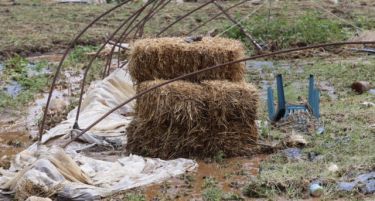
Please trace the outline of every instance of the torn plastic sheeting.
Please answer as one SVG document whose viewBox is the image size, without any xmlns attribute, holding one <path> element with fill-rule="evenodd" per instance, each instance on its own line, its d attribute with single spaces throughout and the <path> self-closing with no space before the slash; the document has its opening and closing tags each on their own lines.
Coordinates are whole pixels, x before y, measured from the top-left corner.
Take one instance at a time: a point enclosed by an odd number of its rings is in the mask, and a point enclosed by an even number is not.
<svg viewBox="0 0 375 201">
<path fill-rule="evenodd" d="M 63 150 L 57 146 L 64 144 L 80 131 L 71 129 L 75 118 L 76 109 L 70 112 L 67 119 L 48 131 L 43 136 L 41 145 L 33 144 L 26 150 L 16 155 L 9 170 L 0 170 L 0 193 L 16 193 L 16 197 L 22 200 L 28 195 L 32 196 L 34 187 L 46 196 L 55 194 L 59 197 L 71 200 L 95 200 L 123 190 L 159 182 L 187 171 L 191 171 L 197 167 L 197 163 L 193 160 L 181 159 L 166 161 L 158 159 L 144 158 L 140 156 L 132 155 L 125 157 L 119 157 L 112 161 L 104 161 L 84 156 L 81 150 L 98 145 L 115 149 L 114 143 L 119 143 L 123 148 L 126 143 L 126 137 L 125 128 L 132 119 L 121 114 L 133 112 L 133 102 L 110 115 L 91 130 Z M 82 103 L 82 108 L 79 121 L 79 125 L 84 128 L 114 107 L 135 94 L 132 84 L 129 77 L 123 69 L 117 69 L 105 79 L 94 83 L 89 87 Z M 104 152 L 95 152 L 102 157 L 106 157 Z"/>
<path fill-rule="evenodd" d="M 195 169 L 197 165 L 194 161 L 186 159 L 179 159 L 168 161 L 158 159 L 144 158 L 139 156 L 133 155 L 121 158 L 114 162 L 102 161 L 83 156 L 80 154 L 73 154 L 72 158 L 66 154 L 61 148 L 53 147 L 51 148 L 41 147 L 34 157 L 35 162 L 25 168 L 19 172 L 15 172 L 8 180 L 3 176 L 0 180 L 1 188 L 13 189 L 7 193 L 15 192 L 17 200 L 23 200 L 32 195 L 36 194 L 46 196 L 55 194 L 60 197 L 73 200 L 93 200 L 107 196 L 120 191 L 156 182 L 160 182 L 166 179 L 183 173 Z M 34 193 L 34 189 L 39 189 Z M 36 186 L 31 189 L 30 186 Z"/>
<path fill-rule="evenodd" d="M 115 107 L 123 101 L 135 95 L 131 80 L 128 74 L 124 69 L 117 69 L 102 81 L 97 81 L 91 84 L 87 92 L 84 97 L 81 108 L 80 117 L 78 123 L 81 128 L 85 128 L 86 127 L 99 118 L 111 109 Z M 89 133 L 94 136 L 100 136 L 109 137 L 120 136 L 124 137 L 125 126 L 131 121 L 132 117 L 126 117 L 121 114 L 128 113 L 133 111 L 134 102 L 131 102 L 108 116 L 102 121 L 91 129 Z M 45 144 L 48 140 L 65 135 L 65 137 L 60 139 L 60 141 L 64 139 L 70 139 L 71 137 L 70 132 L 74 123 L 77 109 L 74 109 L 68 113 L 67 119 L 45 133 L 42 138 L 42 143 Z M 68 147 L 68 150 L 75 146 L 73 142 L 72 145 Z"/>
</svg>

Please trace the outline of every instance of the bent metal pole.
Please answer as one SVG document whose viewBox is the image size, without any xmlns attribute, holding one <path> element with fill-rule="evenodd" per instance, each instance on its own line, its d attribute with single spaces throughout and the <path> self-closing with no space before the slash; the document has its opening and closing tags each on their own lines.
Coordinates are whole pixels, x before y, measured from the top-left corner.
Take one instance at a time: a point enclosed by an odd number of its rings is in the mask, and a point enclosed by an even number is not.
<svg viewBox="0 0 375 201">
<path fill-rule="evenodd" d="M 42 137 L 42 136 L 44 129 L 45 121 L 47 117 L 49 107 L 51 98 L 55 87 L 56 82 L 59 76 L 62 66 L 62 65 L 66 58 L 69 52 L 74 46 L 80 37 L 91 27 L 98 21 L 105 16 L 124 5 L 131 1 L 132 0 L 127 0 L 111 8 L 97 17 L 88 24 L 70 43 L 68 47 L 65 51 L 59 64 L 56 70 L 51 86 L 47 100 L 41 124 L 39 131 L 39 138 L 38 140 L 40 144 Z"/>
<path fill-rule="evenodd" d="M 106 113 L 86 128 L 82 130 L 80 134 L 77 135 L 72 139 L 62 146 L 64 148 L 79 137 L 81 136 L 109 115 L 115 111 L 120 108 L 139 97 L 145 94 L 158 88 L 176 81 L 201 73 L 229 65 L 246 61 L 261 58 L 269 57 L 282 54 L 285 54 L 298 51 L 320 48 L 332 46 L 348 45 L 353 44 L 375 44 L 375 41 L 360 41 L 356 42 L 343 42 L 327 43 L 308 46 L 288 49 L 273 52 L 249 57 L 238 60 L 233 61 L 209 67 L 193 72 L 183 75 L 177 77 L 154 86 L 137 94 L 125 101 L 120 104 Z"/>
</svg>

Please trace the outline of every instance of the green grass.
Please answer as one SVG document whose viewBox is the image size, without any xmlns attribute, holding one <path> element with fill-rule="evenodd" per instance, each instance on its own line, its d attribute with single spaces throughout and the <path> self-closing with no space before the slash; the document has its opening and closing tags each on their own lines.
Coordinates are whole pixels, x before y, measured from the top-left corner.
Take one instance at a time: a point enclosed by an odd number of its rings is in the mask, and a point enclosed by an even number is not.
<svg viewBox="0 0 375 201">
<path fill-rule="evenodd" d="M 47 91 L 50 86 L 50 82 L 54 73 L 55 73 L 56 64 L 52 64 L 45 61 L 40 61 L 34 64 L 33 69 L 41 74 L 30 77 L 27 72 L 30 67 L 29 61 L 24 57 L 17 55 L 11 57 L 4 62 L 4 67 L 3 73 L 0 77 L 3 82 L 0 83 L 0 87 L 4 87 L 8 82 L 15 81 L 21 86 L 22 90 L 17 96 L 13 97 L 4 91 L 0 91 L 0 109 L 7 108 L 13 108 L 22 107 L 32 102 L 36 94 Z M 92 57 L 86 54 L 97 50 L 99 46 L 76 46 L 69 54 L 63 65 L 63 70 L 67 70 L 75 72 L 79 74 L 86 69 L 88 64 Z M 105 60 L 101 58 L 94 59 L 94 61 L 86 79 L 87 87 L 91 81 L 101 79 Z M 45 67 L 51 67 L 51 75 L 40 73 Z M 60 76 L 61 81 L 65 79 L 63 72 Z"/>
<path fill-rule="evenodd" d="M 129 201 L 146 201 L 146 199 L 144 195 L 143 194 L 139 194 L 130 193 L 126 194 L 126 196 L 124 200 Z"/>
<path fill-rule="evenodd" d="M 49 52 L 64 49 L 77 34 L 96 17 L 116 5 L 114 4 L 102 4 L 98 5 L 92 4 L 62 4 L 37 2 L 33 3 L 29 1 L 21 1 L 19 5 L 14 6 L 0 7 L 0 36 L 0 56 L 9 57 L 16 53 L 25 56 L 37 52 Z M 142 0 L 125 5 L 111 14 L 105 17 L 98 22 L 83 35 L 77 42 L 78 45 L 97 45 L 103 43 L 108 36 L 126 19 L 137 9 L 142 5 Z M 167 6 L 146 25 L 145 30 L 145 34 L 149 36 L 153 36 L 163 28 L 177 19 L 181 14 L 195 8 L 198 5 L 194 3 L 184 3 L 183 5 L 179 4 L 171 4 Z M 168 35 L 180 35 L 199 24 L 200 20 L 208 18 L 206 13 L 215 13 L 218 11 L 213 6 L 209 6 L 185 19 L 180 23 L 173 26 L 165 33 Z M 198 33 L 205 33 L 214 26 L 219 27 L 226 19 L 220 19 L 199 30 Z M 246 10 L 240 8 L 239 10 Z"/>
<path fill-rule="evenodd" d="M 332 19 L 322 18 L 322 13 L 310 11 L 304 13 L 292 20 L 282 15 L 290 15 L 287 11 L 281 15 L 269 18 L 266 11 L 264 11 L 248 20 L 244 21 L 242 24 L 253 37 L 257 39 L 257 41 L 262 41 L 271 46 L 272 49 L 280 49 L 299 46 L 304 46 L 311 44 L 324 43 L 334 41 L 341 41 L 347 39 L 349 36 L 349 30 L 341 22 Z M 228 37 L 239 39 L 248 42 L 244 35 L 240 32 L 239 28 L 235 27 L 227 33 Z"/>
<path fill-rule="evenodd" d="M 322 199 L 335 199 L 341 196 L 348 196 L 352 199 L 358 198 L 358 193 L 347 194 L 339 192 L 335 189 L 336 181 L 353 179 L 357 175 L 370 171 L 375 168 L 375 146 L 375 129 L 369 127 L 375 123 L 375 107 L 365 108 L 360 103 L 374 100 L 374 95 L 366 93 L 361 95 L 352 92 L 350 86 L 353 81 L 364 80 L 374 83 L 375 79 L 373 75 L 375 61 L 373 57 L 362 56 L 362 60 L 341 60 L 333 62 L 311 59 L 312 65 L 301 67 L 298 63 L 291 66 L 292 70 L 295 65 L 303 69 L 303 73 L 296 73 L 296 69 L 284 73 L 284 79 L 289 83 L 305 83 L 305 91 L 296 91 L 294 96 L 299 95 L 306 97 L 308 75 L 312 74 L 316 76 L 317 81 L 328 81 L 332 83 L 338 96 L 337 101 L 327 98 L 326 92 L 322 90 L 321 107 L 321 119 L 324 123 L 325 131 L 322 135 L 313 134 L 304 136 L 309 142 L 308 146 L 303 149 L 303 161 L 288 161 L 281 152 L 272 155 L 261 164 L 261 174 L 248 185 L 244 190 L 244 194 L 250 197 L 263 197 L 274 198 L 281 195 L 293 199 L 300 199 L 308 196 L 307 188 L 311 181 L 317 179 L 323 182 L 325 192 Z M 271 140 L 283 139 L 288 134 L 276 129 L 264 128 L 260 138 Z M 327 168 L 332 162 L 339 167 L 338 173 L 330 173 Z M 307 156 L 311 153 L 318 155 L 322 158 L 316 161 L 310 161 Z M 266 107 L 262 105 L 262 119 L 266 117 Z M 257 79 L 255 75 L 250 75 L 251 79 Z M 289 101 L 289 94 L 285 96 Z M 275 69 L 275 74 L 280 69 Z"/>
<path fill-rule="evenodd" d="M 45 88 L 47 84 L 49 79 L 47 75 L 41 74 L 34 76 L 28 76 L 27 70 L 29 62 L 25 59 L 19 56 L 16 56 L 9 59 L 5 62 L 5 67 L 3 72 L 0 76 L 3 84 L 0 84 L 1 87 L 3 87 L 8 83 L 12 81 L 16 82 L 21 86 L 22 90 L 17 96 L 13 97 L 4 91 L 0 91 L 0 109 L 9 108 L 16 108 L 27 105 L 31 101 L 33 100 L 35 94 L 42 92 Z M 45 62 L 36 63 L 35 70 L 41 72 L 42 68 L 47 67 Z"/>
<path fill-rule="evenodd" d="M 30 1 L 21 0 L 17 6 L 6 6 L 0 7 L 0 36 L 0 56 L 9 57 L 17 53 L 25 56 L 37 52 L 47 52 L 59 50 L 65 48 L 76 35 L 91 21 L 105 11 L 113 7 L 116 3 L 96 5 L 46 3 L 42 0 Z M 300 46 L 315 43 L 344 40 L 353 35 L 355 30 L 349 23 L 364 29 L 375 29 L 375 22 L 371 6 L 365 14 L 362 7 L 347 6 L 353 14 L 342 16 L 348 23 L 343 22 L 316 8 L 306 7 L 302 1 L 289 1 L 280 3 L 273 2 L 270 9 L 266 6 L 261 9 L 253 16 L 243 22 L 243 26 L 252 34 L 257 41 L 272 45 L 271 49 L 278 49 L 293 46 Z M 141 1 L 130 3 L 105 17 L 88 30 L 78 41 L 78 45 L 97 45 L 103 43 L 105 38 L 109 36 L 120 23 L 142 5 Z M 197 3 L 186 3 L 182 4 L 171 4 L 165 7 L 161 12 L 154 16 L 144 29 L 146 36 L 153 36 L 185 13 L 197 7 Z M 177 23 L 165 32 L 166 36 L 176 36 L 185 35 L 192 29 L 219 12 L 215 5 L 210 5 Z M 192 34 L 205 34 L 215 28 L 220 32 L 233 25 L 223 15 Z M 228 13 L 237 19 L 241 19 L 257 6 L 250 4 L 245 4 L 233 9 Z M 233 28 L 226 34 L 232 38 L 245 39 L 237 28 Z M 225 8 L 238 2 L 237 0 L 222 2 Z M 322 7 L 325 3 L 320 2 Z"/>
<path fill-rule="evenodd" d="M 202 188 L 203 188 L 202 194 L 203 200 L 208 201 L 220 201 L 223 194 L 222 190 L 217 186 L 218 182 L 212 177 L 207 177 L 204 181 Z"/>
</svg>

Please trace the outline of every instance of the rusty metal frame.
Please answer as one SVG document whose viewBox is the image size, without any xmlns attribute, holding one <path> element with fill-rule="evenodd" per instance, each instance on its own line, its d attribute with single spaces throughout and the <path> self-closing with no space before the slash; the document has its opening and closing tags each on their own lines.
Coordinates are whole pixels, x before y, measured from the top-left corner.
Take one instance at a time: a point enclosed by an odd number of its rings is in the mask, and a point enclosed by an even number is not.
<svg viewBox="0 0 375 201">
<path fill-rule="evenodd" d="M 119 26 L 99 49 L 86 67 L 81 85 L 80 95 L 75 123 L 72 128 L 79 128 L 78 123 L 83 96 L 86 78 L 91 67 L 94 61 L 99 55 L 104 48 L 106 44 L 112 44 L 113 46 L 103 70 L 103 77 L 109 74 L 111 62 L 112 60 L 115 47 L 124 40 L 131 39 L 135 39 L 139 37 L 143 37 L 143 29 L 147 22 L 149 22 L 151 18 L 172 1 L 170 0 L 150 0 L 139 9 L 138 9 L 129 17 L 122 22 Z M 66 146 L 80 136 L 86 132 L 114 111 L 133 100 L 142 95 L 157 88 L 178 80 L 200 73 L 221 67 L 226 65 L 245 61 L 253 59 L 262 58 L 298 51 L 317 48 L 332 46 L 351 44 L 375 44 L 375 41 L 364 41 L 360 42 L 343 42 L 323 44 L 316 45 L 299 48 L 295 48 L 264 54 L 253 56 L 239 60 L 205 68 L 195 72 L 190 73 L 162 83 L 138 94 L 109 111 L 86 128 L 77 136 L 65 145 Z M 62 67 L 62 65 L 68 54 L 82 35 L 99 20 L 113 11 L 131 1 L 132 0 L 128 0 L 119 4 L 108 10 L 96 18 L 88 25 L 74 38 L 65 52 L 58 66 L 51 86 L 39 132 L 39 142 L 41 141 L 44 128 L 45 121 L 48 113 L 48 109 L 52 95 L 54 89 Z M 204 22 L 200 25 L 189 32 L 190 34 L 223 14 L 231 21 L 236 24 L 238 24 L 227 12 L 227 11 L 248 1 L 249 0 L 244 0 L 225 9 L 215 2 L 215 0 L 210 0 L 183 15 L 168 25 L 156 34 L 156 38 L 160 36 L 177 23 L 199 10 L 211 4 L 215 4 L 216 6 L 221 12 Z M 124 29 L 116 41 L 112 41 L 118 32 L 124 28 Z M 118 56 L 118 67 L 122 67 L 127 64 L 124 63 L 120 66 L 120 53 Z M 128 38 L 129 36 L 135 29 L 133 38 Z M 142 19 L 136 20 L 145 12 L 146 12 Z M 152 4 L 153 6 L 146 11 L 146 8 Z M 137 37 L 138 32 L 142 32 L 138 35 Z"/>
<path fill-rule="evenodd" d="M 191 34 L 200 28 L 204 26 L 208 23 L 214 20 L 223 14 L 225 13 L 221 12 L 219 13 L 205 21 L 193 29 L 189 32 L 186 34 L 189 35 Z M 225 9 L 225 12 L 227 12 L 233 8 L 238 7 L 238 6 L 243 4 L 251 0 L 244 0 Z"/>
<path fill-rule="evenodd" d="M 118 32 L 132 19 L 131 23 L 130 23 L 126 29 L 130 27 L 137 17 L 141 14 L 143 10 L 153 2 L 157 0 L 150 0 L 143 6 L 134 13 L 119 26 L 111 35 L 106 41 L 97 51 L 93 58 L 92 57 L 88 65 L 85 69 L 83 78 L 82 80 L 80 93 L 78 105 L 76 115 L 74 124 L 73 128 L 79 128 L 78 122 L 79 118 L 80 110 L 81 108 L 84 91 L 86 78 L 87 78 L 88 72 L 91 68 L 94 61 L 99 55 L 102 50 L 103 50 L 105 46 L 117 33 Z"/>
<path fill-rule="evenodd" d="M 256 41 L 253 36 L 246 32 L 243 26 L 239 23 L 227 13 L 225 9 L 215 1 L 213 1 L 213 3 L 228 19 L 229 20 L 235 25 L 238 27 L 242 34 L 244 34 L 250 41 L 253 45 L 257 51 L 258 52 L 262 51 L 263 49 Z"/>
<path fill-rule="evenodd" d="M 375 41 L 360 41 L 358 42 L 344 42 L 328 43 L 308 46 L 288 49 L 265 54 L 257 55 L 237 60 L 220 64 L 202 69 L 197 71 L 182 75 L 170 80 L 161 83 L 156 85 L 133 96 L 109 111 L 94 122 L 84 129 L 77 135 L 65 144 L 64 143 L 63 148 L 64 148 L 88 131 L 109 115 L 118 109 L 129 103 L 134 100 L 143 95 L 158 88 L 171 83 L 197 74 L 216 69 L 224 67 L 229 65 L 259 58 L 264 58 L 284 54 L 300 51 L 327 47 L 336 46 L 346 45 L 361 44 L 375 44 Z"/>
<path fill-rule="evenodd" d="M 91 27 L 98 21 L 102 18 L 109 14 L 113 11 L 121 7 L 131 1 L 132 0 L 127 0 L 111 8 L 100 15 L 90 22 L 86 27 L 82 29 L 82 31 L 78 33 L 76 37 L 72 40 L 67 48 L 64 53 L 59 63 L 53 78 L 46 104 L 42 120 L 39 131 L 39 143 L 41 142 L 42 136 L 42 135 L 44 131 L 45 122 L 47 117 L 49 107 L 53 92 L 58 78 L 62 67 L 62 65 L 71 49 L 74 47 L 80 37 Z"/>
<path fill-rule="evenodd" d="M 160 3 L 160 4 L 156 5 L 157 1 L 155 1 L 155 3 L 153 7 L 152 7 L 147 15 L 135 25 L 134 24 L 133 28 L 128 31 L 128 30 L 132 24 L 128 25 L 130 26 L 126 28 L 118 39 L 117 42 L 118 43 L 122 42 L 135 28 L 139 29 L 139 25 L 144 24 L 148 21 L 149 18 L 161 10 L 157 10 L 162 4 L 162 8 L 168 4 L 171 0 L 168 0 L 163 6 L 162 3 L 166 0 L 161 0 Z M 103 77 L 104 79 L 105 75 L 108 75 L 110 70 L 110 65 L 112 60 L 115 47 L 113 46 L 109 55 L 108 56 L 107 64 L 106 65 L 103 73 Z M 118 68 L 120 65 L 119 66 L 120 59 L 120 54 L 118 54 Z"/>
</svg>

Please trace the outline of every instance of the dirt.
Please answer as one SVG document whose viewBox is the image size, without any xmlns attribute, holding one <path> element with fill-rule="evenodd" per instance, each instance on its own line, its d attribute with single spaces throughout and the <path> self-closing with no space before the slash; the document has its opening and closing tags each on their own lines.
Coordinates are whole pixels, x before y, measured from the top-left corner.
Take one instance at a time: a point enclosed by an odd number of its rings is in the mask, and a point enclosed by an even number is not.
<svg viewBox="0 0 375 201">
<path fill-rule="evenodd" d="M 25 149 L 26 147 L 30 145 L 30 138 L 28 134 L 24 132 L 3 132 L 5 133 L 0 133 L 0 167 L 7 168 L 9 168 L 10 162 L 13 156 L 18 153 Z"/>
<path fill-rule="evenodd" d="M 259 175 L 259 168 L 260 162 L 266 158 L 266 155 L 258 155 L 251 158 L 238 157 L 234 158 L 226 159 L 219 163 L 213 162 L 214 163 L 209 163 L 202 161 L 198 161 L 199 166 L 196 172 L 186 174 L 163 183 L 149 186 L 144 189 L 146 200 L 158 200 L 167 197 L 176 200 L 190 200 L 195 199 L 200 200 L 204 189 L 206 180 L 211 179 L 217 182 L 217 186 L 225 193 L 234 193 L 241 196 L 241 190 L 245 185 L 249 178 Z"/>
</svg>

